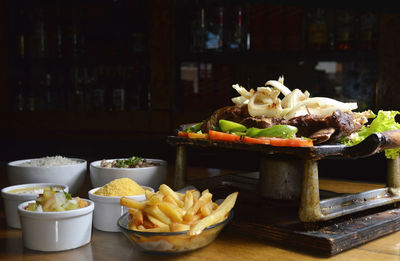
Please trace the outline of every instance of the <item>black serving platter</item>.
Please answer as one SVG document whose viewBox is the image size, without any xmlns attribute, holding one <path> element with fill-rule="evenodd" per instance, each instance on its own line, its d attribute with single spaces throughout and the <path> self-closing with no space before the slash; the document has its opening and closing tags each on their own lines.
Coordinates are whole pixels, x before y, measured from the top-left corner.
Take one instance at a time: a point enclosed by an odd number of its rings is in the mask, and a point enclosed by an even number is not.
<svg viewBox="0 0 400 261">
<path fill-rule="evenodd" d="M 318 160 L 327 157 L 350 158 L 358 158 L 367 157 L 380 152 L 386 149 L 396 148 L 400 147 L 400 130 L 393 130 L 377 133 L 373 133 L 362 142 L 354 146 L 346 146 L 341 144 L 327 145 L 321 145 L 310 147 L 282 147 L 260 144 L 249 144 L 241 142 L 232 142 L 198 139 L 192 139 L 184 137 L 174 136 L 168 136 L 167 141 L 170 145 L 177 146 L 206 147 L 225 148 L 239 150 L 256 151 L 267 155 L 274 154 L 288 155 L 303 159 L 309 159 Z"/>
</svg>

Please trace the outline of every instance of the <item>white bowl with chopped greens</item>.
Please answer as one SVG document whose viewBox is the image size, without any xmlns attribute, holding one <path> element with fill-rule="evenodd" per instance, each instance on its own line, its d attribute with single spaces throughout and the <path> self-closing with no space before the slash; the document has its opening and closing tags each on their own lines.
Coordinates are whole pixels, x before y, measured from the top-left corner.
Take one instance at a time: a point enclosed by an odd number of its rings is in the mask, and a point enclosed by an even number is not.
<svg viewBox="0 0 400 261">
<path fill-rule="evenodd" d="M 91 239 L 94 204 L 91 200 L 83 199 L 76 197 L 71 197 L 69 193 L 51 191 L 45 189 L 44 193 L 35 200 L 24 202 L 18 205 L 18 212 L 20 217 L 23 243 L 25 247 L 33 250 L 44 251 L 62 251 L 77 248 L 89 243 Z"/>
<path fill-rule="evenodd" d="M 162 184 L 166 182 L 167 166 L 167 162 L 160 159 L 151 159 L 147 158 L 131 157 L 132 158 L 111 159 L 99 160 L 90 163 L 90 179 L 93 187 L 100 187 L 110 182 L 115 179 L 127 177 L 133 180 L 140 185 L 147 186 L 156 189 Z"/>
</svg>

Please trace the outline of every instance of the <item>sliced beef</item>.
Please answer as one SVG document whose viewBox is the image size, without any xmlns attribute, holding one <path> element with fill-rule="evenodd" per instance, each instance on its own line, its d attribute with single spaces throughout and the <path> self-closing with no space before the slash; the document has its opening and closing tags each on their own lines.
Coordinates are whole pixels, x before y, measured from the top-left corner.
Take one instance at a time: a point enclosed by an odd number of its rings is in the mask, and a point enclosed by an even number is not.
<svg viewBox="0 0 400 261">
<path fill-rule="evenodd" d="M 331 115 L 326 117 L 315 115 L 305 115 L 296 117 L 289 120 L 285 120 L 280 118 L 260 117 L 252 117 L 249 115 L 247 105 L 241 106 L 229 106 L 219 109 L 211 115 L 210 119 L 203 124 L 201 128 L 202 132 L 207 132 L 214 127 L 218 127 L 218 123 L 220 119 L 223 119 L 240 123 L 247 127 L 266 128 L 279 124 L 285 124 L 294 126 L 298 128 L 297 136 L 310 137 L 315 137 L 315 144 L 322 143 L 333 143 L 350 134 L 361 129 L 362 125 L 355 117 L 353 113 L 337 111 Z"/>
<path fill-rule="evenodd" d="M 330 143 L 335 142 L 343 137 L 347 136 L 356 131 L 360 130 L 361 126 L 355 119 L 353 114 L 347 112 L 336 111 L 332 115 L 325 117 L 313 115 L 309 115 L 299 116 L 286 121 L 282 121 L 281 124 L 286 124 L 298 127 L 298 136 L 310 137 L 315 133 L 323 129 L 334 128 L 335 130 L 328 141 Z"/>
<path fill-rule="evenodd" d="M 227 106 L 219 109 L 213 113 L 208 121 L 204 122 L 201 128 L 202 132 L 206 133 L 214 127 L 218 127 L 219 125 L 219 120 L 222 119 L 236 122 L 240 122 L 244 119 L 250 116 L 248 112 L 248 110 L 247 105 L 243 105 L 241 106 Z"/>
<path fill-rule="evenodd" d="M 248 117 L 239 122 L 249 128 L 253 127 L 258 128 L 266 128 L 271 127 L 275 125 L 280 124 L 281 120 L 280 118 L 275 118 L 259 116 L 255 116 L 257 117 Z"/>
</svg>

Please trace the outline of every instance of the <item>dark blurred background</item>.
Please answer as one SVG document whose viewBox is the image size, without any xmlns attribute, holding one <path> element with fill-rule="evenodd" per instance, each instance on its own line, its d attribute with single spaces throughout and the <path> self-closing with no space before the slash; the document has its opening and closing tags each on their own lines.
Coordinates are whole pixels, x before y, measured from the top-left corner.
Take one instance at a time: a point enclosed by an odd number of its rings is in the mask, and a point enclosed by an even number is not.
<svg viewBox="0 0 400 261">
<path fill-rule="evenodd" d="M 175 160 L 175 148 L 168 145 L 165 140 L 180 124 L 200 121 L 206 118 L 216 109 L 231 104 L 231 98 L 236 95 L 231 86 L 236 82 L 249 89 L 264 85 L 266 81 L 285 75 L 285 85 L 292 89 L 308 90 L 312 96 L 325 96 L 345 101 L 357 101 L 360 110 L 373 109 L 399 110 L 400 92 L 396 91 L 400 76 L 400 15 L 399 8 L 384 2 L 359 5 L 336 1 L 267 1 L 99 0 L 0 0 L 0 110 L 3 120 L 0 139 L 2 169 L 9 161 L 28 158 L 58 155 L 82 158 L 92 161 L 107 158 L 138 156 L 166 159 L 172 165 Z M 386 159 L 380 154 L 366 159 L 350 160 L 322 160 L 319 165 L 321 177 L 385 182 Z M 188 154 L 189 165 L 246 170 L 258 170 L 258 153 L 223 150 L 189 149 Z"/>
</svg>

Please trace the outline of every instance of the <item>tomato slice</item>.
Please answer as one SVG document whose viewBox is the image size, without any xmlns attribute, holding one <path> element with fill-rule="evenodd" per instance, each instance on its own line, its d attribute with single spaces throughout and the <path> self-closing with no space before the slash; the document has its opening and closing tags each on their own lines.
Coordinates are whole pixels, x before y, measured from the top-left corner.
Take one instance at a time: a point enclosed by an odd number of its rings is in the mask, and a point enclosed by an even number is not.
<svg viewBox="0 0 400 261">
<path fill-rule="evenodd" d="M 253 138 L 251 137 L 245 136 L 245 138 L 244 136 L 242 140 L 244 143 L 257 144 L 268 144 L 270 143 L 270 139 Z"/>
<path fill-rule="evenodd" d="M 240 140 L 240 136 L 232 134 L 216 131 L 209 130 L 209 138 L 212 140 L 230 141 L 238 141 Z"/>
<path fill-rule="evenodd" d="M 188 133 L 186 132 L 179 131 L 178 134 L 179 137 L 188 137 Z"/>
<path fill-rule="evenodd" d="M 270 141 L 270 145 L 274 146 L 278 146 L 297 147 L 312 147 L 313 145 L 313 141 L 308 139 L 294 138 L 296 139 L 289 139 L 275 138 L 271 138 Z"/>
<path fill-rule="evenodd" d="M 208 139 L 208 134 L 194 133 L 188 133 L 188 137 L 194 139 Z"/>
</svg>

